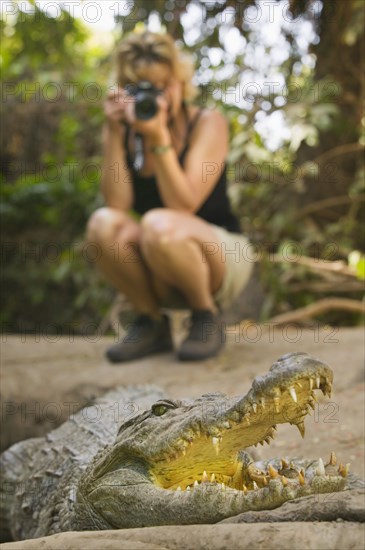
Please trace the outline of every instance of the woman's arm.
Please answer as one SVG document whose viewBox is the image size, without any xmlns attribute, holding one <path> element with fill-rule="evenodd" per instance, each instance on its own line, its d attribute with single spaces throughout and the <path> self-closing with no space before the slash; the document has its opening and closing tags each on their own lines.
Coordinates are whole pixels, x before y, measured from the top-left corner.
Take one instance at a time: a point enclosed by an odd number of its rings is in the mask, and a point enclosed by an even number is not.
<svg viewBox="0 0 365 550">
<path fill-rule="evenodd" d="M 189 149 L 182 168 L 176 152 L 171 145 L 171 136 L 167 125 L 168 115 L 168 104 L 165 98 L 160 96 L 157 100 L 160 107 L 156 116 L 146 121 L 136 120 L 132 106 L 127 106 L 126 117 L 129 123 L 134 126 L 135 130 L 145 136 L 147 149 L 167 148 L 162 152 L 157 151 L 154 155 L 154 171 L 156 175 L 160 194 L 165 206 L 193 213 L 197 211 L 213 189 L 218 179 L 228 151 L 228 131 L 226 119 L 219 112 L 206 110 L 201 115 L 190 137 Z"/>
<path fill-rule="evenodd" d="M 106 117 L 106 121 L 103 128 L 103 158 L 101 188 L 104 198 L 108 206 L 125 211 L 131 208 L 133 203 L 133 190 L 131 182 L 131 175 L 127 166 L 126 159 L 126 153 L 124 149 L 124 135 L 125 129 L 121 125 L 119 121 L 123 119 L 125 107 L 125 97 L 123 92 L 112 92 L 107 98 L 104 107 Z"/>
<path fill-rule="evenodd" d="M 228 130 L 226 120 L 220 113 L 206 110 L 201 116 L 190 138 L 189 150 L 182 168 L 179 162 L 176 152 L 171 148 L 160 154 L 155 154 L 154 158 L 155 168 L 160 193 L 164 204 L 168 207 L 191 212 L 196 212 L 210 193 L 218 180 L 228 151 Z M 151 147 L 157 147 L 169 144 L 169 137 L 167 133 L 162 133 L 151 140 Z"/>
</svg>

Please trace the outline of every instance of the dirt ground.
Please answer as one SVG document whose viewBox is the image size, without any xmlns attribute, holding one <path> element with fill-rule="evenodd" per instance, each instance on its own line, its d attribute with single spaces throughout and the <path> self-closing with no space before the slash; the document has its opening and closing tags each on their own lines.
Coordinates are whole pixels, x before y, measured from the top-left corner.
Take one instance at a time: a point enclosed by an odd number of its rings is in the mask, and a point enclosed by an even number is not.
<svg viewBox="0 0 365 550">
<path fill-rule="evenodd" d="M 312 330 L 295 327 L 274 328 L 251 324 L 241 324 L 233 327 L 227 337 L 227 345 L 219 357 L 201 362 L 179 363 L 171 353 L 121 365 L 110 365 L 104 357 L 105 348 L 115 341 L 113 337 L 85 337 L 34 335 L 3 336 L 1 364 L 2 430 L 2 449 L 18 440 L 45 433 L 62 422 L 73 409 L 80 408 L 92 399 L 117 385 L 152 383 L 162 387 L 171 398 L 195 397 L 211 391 L 221 391 L 230 395 L 247 392 L 255 376 L 264 374 L 278 357 L 288 352 L 304 351 L 328 363 L 335 373 L 332 399 L 325 398 L 318 392 L 318 404 L 312 415 L 306 419 L 306 435 L 304 441 L 294 426 L 279 425 L 276 439 L 269 445 L 255 449 L 257 458 L 279 456 L 328 458 L 331 450 L 335 451 L 342 463 L 351 463 L 351 470 L 364 478 L 364 361 L 365 353 L 363 328 L 340 328 L 321 327 Z M 181 339 L 180 331 L 175 343 Z"/>
</svg>

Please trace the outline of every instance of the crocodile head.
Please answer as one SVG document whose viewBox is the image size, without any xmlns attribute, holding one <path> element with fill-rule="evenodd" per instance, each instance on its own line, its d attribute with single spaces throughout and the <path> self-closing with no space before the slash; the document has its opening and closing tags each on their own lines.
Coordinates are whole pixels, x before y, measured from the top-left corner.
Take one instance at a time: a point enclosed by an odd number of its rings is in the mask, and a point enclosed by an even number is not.
<svg viewBox="0 0 365 550">
<path fill-rule="evenodd" d="M 150 409 L 135 416 L 120 427 L 115 443 L 98 454 L 80 482 L 77 500 L 83 516 L 92 515 L 92 524 L 103 528 L 174 523 L 214 522 L 244 510 L 277 507 L 286 500 L 314 492 L 331 492 L 344 488 L 347 469 L 341 464 L 338 468 L 333 454 L 326 468 L 321 460 L 311 463 L 310 467 L 296 465 L 285 459 L 263 465 L 255 464 L 244 450 L 253 445 L 268 443 L 275 437 L 278 424 L 289 423 L 297 427 L 304 438 L 304 418 L 314 406 L 316 389 L 330 396 L 333 376 L 330 368 L 322 362 L 304 353 L 294 353 L 282 357 L 275 362 L 265 376 L 255 378 L 249 392 L 244 396 L 230 398 L 221 393 L 206 394 L 191 402 L 185 402 L 165 399 L 157 402 Z"/>
</svg>

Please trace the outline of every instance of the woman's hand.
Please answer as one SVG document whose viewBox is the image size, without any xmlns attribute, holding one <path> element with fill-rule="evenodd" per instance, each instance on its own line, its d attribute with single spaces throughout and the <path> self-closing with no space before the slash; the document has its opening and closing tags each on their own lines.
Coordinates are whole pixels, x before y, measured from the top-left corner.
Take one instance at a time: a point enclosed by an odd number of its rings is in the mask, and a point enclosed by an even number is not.
<svg viewBox="0 0 365 550">
<path fill-rule="evenodd" d="M 118 89 L 113 90 L 108 93 L 104 102 L 104 112 L 107 120 L 112 123 L 122 123 L 127 120 L 126 112 L 128 104 L 133 102 L 135 100 L 129 96 L 125 90 L 121 88 L 116 88 Z"/>
<path fill-rule="evenodd" d="M 107 119 L 113 126 L 118 123 L 127 122 L 133 128 L 135 132 L 145 136 L 151 143 L 151 145 L 164 145 L 170 143 L 170 134 L 168 129 L 169 107 L 167 99 L 161 95 L 156 98 L 158 109 L 156 115 L 150 119 L 146 120 L 137 119 L 135 115 L 135 98 L 127 93 L 127 91 L 121 88 L 109 92 L 104 103 L 104 111 Z"/>
<path fill-rule="evenodd" d="M 141 120 L 136 118 L 135 113 L 135 101 L 132 97 L 132 101 L 126 102 L 125 115 L 125 120 L 134 128 L 135 132 L 145 136 L 152 145 L 165 145 L 170 143 L 170 133 L 168 129 L 169 107 L 168 100 L 163 96 L 161 95 L 156 98 L 158 109 L 155 116 L 147 120 Z"/>
</svg>

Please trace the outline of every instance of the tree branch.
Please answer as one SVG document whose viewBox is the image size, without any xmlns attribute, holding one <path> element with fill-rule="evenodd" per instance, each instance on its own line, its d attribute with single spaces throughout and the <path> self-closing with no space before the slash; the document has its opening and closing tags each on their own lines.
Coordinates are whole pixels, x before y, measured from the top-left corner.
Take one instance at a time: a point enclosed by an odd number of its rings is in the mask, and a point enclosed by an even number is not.
<svg viewBox="0 0 365 550">
<path fill-rule="evenodd" d="M 314 159 L 314 162 L 318 164 L 322 164 L 331 158 L 341 155 L 359 151 L 364 150 L 365 146 L 360 143 L 356 142 L 355 143 L 345 144 L 335 147 L 325 152 Z"/>
<path fill-rule="evenodd" d="M 323 209 L 340 205 L 347 204 L 351 203 L 355 201 L 365 201 L 365 194 L 360 194 L 355 197 L 350 197 L 346 195 L 342 195 L 340 196 L 327 198 L 308 205 L 297 211 L 296 216 L 298 218 L 304 217 L 317 211 L 323 210 Z"/>
<path fill-rule="evenodd" d="M 269 259 L 274 263 L 293 263 L 303 265 L 307 267 L 313 271 L 320 271 L 325 270 L 330 272 L 339 274 L 351 277 L 356 277 L 356 272 L 348 266 L 347 266 L 345 262 L 341 260 L 333 261 L 326 260 L 303 256 L 294 259 L 289 261 L 281 255 L 277 254 L 270 254 Z"/>
<path fill-rule="evenodd" d="M 297 283 L 291 284 L 287 291 L 289 294 L 306 291 L 322 293 L 320 292 L 334 292 L 338 293 L 343 292 L 359 292 L 364 291 L 364 286 L 363 282 L 359 281 L 338 281 L 334 282 L 320 281 L 309 282 Z"/>
<path fill-rule="evenodd" d="M 330 310 L 343 310 L 365 314 L 365 303 L 361 301 L 342 298 L 325 298 L 307 306 L 297 309 L 293 311 L 278 315 L 271 318 L 267 322 L 281 325 L 290 323 L 299 322 L 326 312 Z"/>
</svg>

